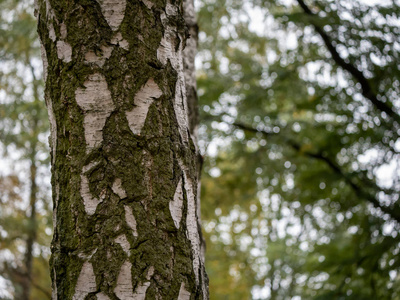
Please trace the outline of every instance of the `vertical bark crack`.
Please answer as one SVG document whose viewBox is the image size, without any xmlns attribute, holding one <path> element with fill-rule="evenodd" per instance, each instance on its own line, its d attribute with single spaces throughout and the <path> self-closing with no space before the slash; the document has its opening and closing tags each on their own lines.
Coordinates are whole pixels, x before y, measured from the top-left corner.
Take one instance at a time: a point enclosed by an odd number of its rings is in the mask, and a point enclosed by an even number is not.
<svg viewBox="0 0 400 300">
<path fill-rule="evenodd" d="M 177 73 L 178 77 L 175 87 L 175 94 L 174 105 L 177 121 L 179 125 L 179 131 L 183 141 L 188 143 L 188 132 L 187 134 L 188 123 L 187 119 L 186 94 L 185 81 L 183 69 L 183 59 L 182 54 L 184 46 L 182 42 L 184 39 L 181 34 L 177 33 L 177 28 L 170 25 L 167 21 L 169 16 L 175 15 L 176 11 L 170 7 L 169 1 L 166 9 L 166 13 L 162 13 L 161 17 L 164 27 L 164 34 L 161 40 L 160 46 L 157 50 L 157 59 L 165 66 L 169 60 L 172 66 Z M 179 47 L 176 47 L 177 43 Z"/>
</svg>

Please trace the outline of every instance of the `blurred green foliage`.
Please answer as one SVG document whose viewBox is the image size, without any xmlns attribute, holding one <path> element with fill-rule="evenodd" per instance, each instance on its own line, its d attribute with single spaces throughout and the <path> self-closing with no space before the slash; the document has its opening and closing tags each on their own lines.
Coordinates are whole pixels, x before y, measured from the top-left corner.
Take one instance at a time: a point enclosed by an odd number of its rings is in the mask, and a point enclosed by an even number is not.
<svg viewBox="0 0 400 300">
<path fill-rule="evenodd" d="M 207 242 L 206 260 L 212 299 L 399 299 L 400 288 L 399 265 L 399 233 L 400 209 L 398 204 L 399 182 L 399 56 L 400 46 L 399 7 L 396 1 L 377 2 L 341 0 L 331 1 L 202 0 L 198 2 L 200 33 L 198 84 L 202 118 L 200 146 L 206 156 L 202 181 L 202 216 Z M 31 299 L 46 299 L 51 294 L 47 263 L 51 231 L 47 137 L 48 127 L 44 104 L 38 43 L 31 1 L 0 0 L 0 133 L 2 153 L 8 160 L 0 178 L 0 275 L 8 285 L 0 298 L 22 298 L 27 282 L 31 289 Z M 31 271 L 27 270 L 28 246 L 31 242 L 33 265 Z"/>
<path fill-rule="evenodd" d="M 49 176 L 48 123 L 43 97 L 43 82 L 41 78 L 42 69 L 40 55 L 40 47 L 36 32 L 36 21 L 33 15 L 33 1 L 1 0 L 0 5 L 0 149 L 2 155 L 0 173 L 0 275 L 1 279 L 0 299 L 49 299 L 51 294 L 50 287 L 50 278 L 48 269 L 49 247 L 52 233 Z"/>
<path fill-rule="evenodd" d="M 400 285 L 399 269 L 400 209 L 398 202 L 399 184 L 399 93 L 400 9 L 396 1 L 377 2 L 340 0 L 336 1 L 267 1 L 207 0 L 199 3 L 200 43 L 198 81 L 202 120 L 200 146 L 207 155 L 202 182 L 202 216 L 207 242 L 206 262 L 210 281 L 210 299 L 399 299 Z"/>
</svg>

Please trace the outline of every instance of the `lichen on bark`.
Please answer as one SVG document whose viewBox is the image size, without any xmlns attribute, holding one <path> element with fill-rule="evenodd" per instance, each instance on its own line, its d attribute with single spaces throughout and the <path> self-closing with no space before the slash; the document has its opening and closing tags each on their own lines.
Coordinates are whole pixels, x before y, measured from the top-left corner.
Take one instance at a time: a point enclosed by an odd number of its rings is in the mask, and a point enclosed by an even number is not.
<svg viewBox="0 0 400 300">
<path fill-rule="evenodd" d="M 52 123 L 51 147 L 52 151 L 52 178 L 55 220 L 51 262 L 54 299 L 204 299 L 208 298 L 203 260 L 200 256 L 200 242 L 196 208 L 197 166 L 197 152 L 190 137 L 182 56 L 187 34 L 180 1 L 144 1 L 84 0 L 71 2 L 50 0 L 38 0 L 36 12 L 47 72 L 45 93 Z M 171 205 L 175 200 L 174 210 L 171 215 Z M 177 189 L 180 196 L 174 200 Z"/>
</svg>

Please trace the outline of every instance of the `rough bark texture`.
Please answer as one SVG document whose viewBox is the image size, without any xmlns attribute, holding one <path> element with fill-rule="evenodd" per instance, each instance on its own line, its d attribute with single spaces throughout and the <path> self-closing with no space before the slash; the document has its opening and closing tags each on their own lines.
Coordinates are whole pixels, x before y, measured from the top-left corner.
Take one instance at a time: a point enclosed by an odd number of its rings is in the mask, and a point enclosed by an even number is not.
<svg viewBox="0 0 400 300">
<path fill-rule="evenodd" d="M 197 23 L 195 9 L 193 0 L 183 0 L 184 17 L 188 30 L 190 38 L 186 42 L 186 46 L 183 52 L 185 80 L 187 95 L 188 111 L 189 129 L 195 145 L 197 145 L 198 137 L 199 113 L 197 91 L 195 57 L 197 53 L 198 37 L 198 25 Z M 200 181 L 203 159 L 197 148 L 197 172 L 198 170 L 197 178 L 198 186 L 197 201 L 198 225 L 201 229 L 200 206 Z M 203 261 L 205 258 L 205 241 L 200 230 L 199 234 L 201 241 L 201 250 Z"/>
<path fill-rule="evenodd" d="M 198 35 L 198 28 L 193 0 L 183 0 L 184 12 L 184 17 L 188 30 L 190 38 L 186 42 L 186 46 L 184 50 L 184 67 L 187 96 L 188 108 L 189 128 L 192 136 L 197 140 L 197 130 L 199 123 L 199 117 L 198 104 L 197 91 L 195 61 L 195 57 L 197 53 Z"/>
<path fill-rule="evenodd" d="M 70 1 L 38 0 L 36 10 L 39 23 L 38 31 L 43 47 L 42 52 L 46 85 L 45 93 L 51 126 L 52 176 L 54 207 L 54 236 L 52 244 L 51 270 L 53 285 L 53 299 L 204 299 L 208 297 L 203 261 L 201 256 L 197 209 L 197 152 L 189 129 L 182 53 L 187 36 L 181 2 L 114 0 L 92 0 Z"/>
</svg>

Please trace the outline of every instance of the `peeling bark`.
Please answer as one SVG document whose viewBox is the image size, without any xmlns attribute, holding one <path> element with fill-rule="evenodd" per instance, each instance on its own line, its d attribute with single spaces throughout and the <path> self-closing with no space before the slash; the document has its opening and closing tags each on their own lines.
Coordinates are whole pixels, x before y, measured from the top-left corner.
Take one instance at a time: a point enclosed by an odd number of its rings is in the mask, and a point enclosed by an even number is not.
<svg viewBox="0 0 400 300">
<path fill-rule="evenodd" d="M 187 197 L 187 207 L 186 222 L 187 230 L 186 234 L 188 238 L 191 242 L 192 248 L 193 258 L 192 262 L 195 275 L 196 282 L 199 283 L 201 278 L 199 278 L 199 273 L 203 277 L 205 276 L 200 269 L 201 265 L 201 242 L 199 232 L 197 214 L 196 198 L 195 191 L 196 187 L 193 183 L 191 176 L 189 174 L 189 170 L 181 161 L 180 164 L 184 177 L 184 185 Z"/>
<path fill-rule="evenodd" d="M 38 30 L 43 46 L 43 61 L 47 72 L 45 93 L 51 125 L 52 177 L 55 222 L 51 261 L 53 290 L 53 299 L 208 299 L 206 278 L 201 251 L 197 205 L 197 146 L 188 122 L 188 107 L 186 95 L 183 54 L 187 33 L 181 2 L 140 0 L 99 0 L 88 6 L 80 1 L 70 2 L 50 0 L 38 0 L 37 15 L 39 21 Z"/>
</svg>

